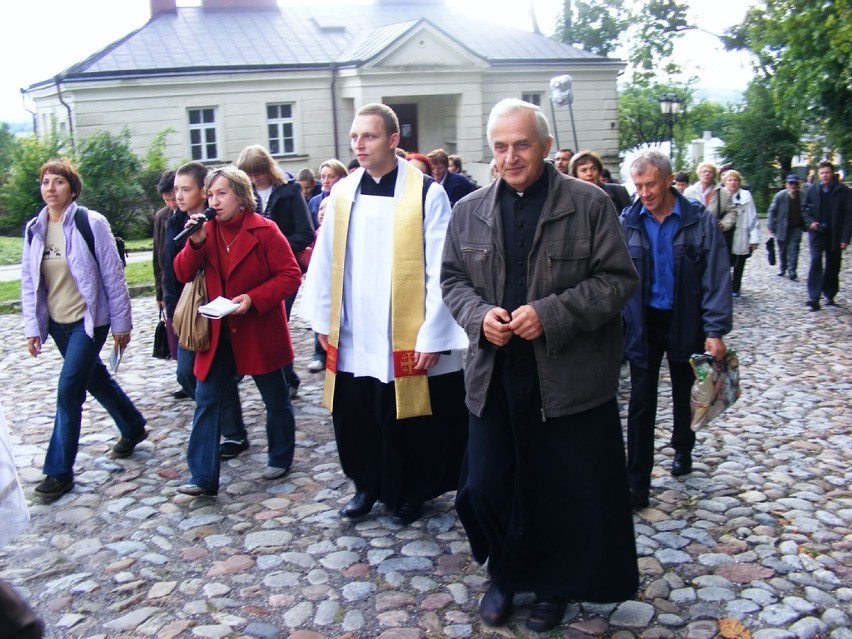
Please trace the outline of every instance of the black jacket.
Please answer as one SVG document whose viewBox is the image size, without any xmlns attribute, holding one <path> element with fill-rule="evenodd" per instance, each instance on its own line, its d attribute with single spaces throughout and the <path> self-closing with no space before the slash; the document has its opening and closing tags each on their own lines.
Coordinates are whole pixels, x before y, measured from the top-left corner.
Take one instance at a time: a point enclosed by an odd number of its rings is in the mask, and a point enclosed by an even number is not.
<svg viewBox="0 0 852 639">
<path fill-rule="evenodd" d="M 822 210 L 820 193 L 822 189 L 822 184 L 816 183 L 809 188 L 804 199 L 802 214 L 807 228 L 815 222 L 825 226 L 826 230 L 830 235 L 829 250 L 839 250 L 841 243 L 849 245 L 852 234 L 852 191 L 845 185 L 835 180 L 829 184 L 829 205 L 826 210 Z"/>
<path fill-rule="evenodd" d="M 275 222 L 289 243 L 294 254 L 298 254 L 314 242 L 314 229 L 307 203 L 298 182 L 291 181 L 273 188 L 263 216 L 268 218 Z"/>
</svg>

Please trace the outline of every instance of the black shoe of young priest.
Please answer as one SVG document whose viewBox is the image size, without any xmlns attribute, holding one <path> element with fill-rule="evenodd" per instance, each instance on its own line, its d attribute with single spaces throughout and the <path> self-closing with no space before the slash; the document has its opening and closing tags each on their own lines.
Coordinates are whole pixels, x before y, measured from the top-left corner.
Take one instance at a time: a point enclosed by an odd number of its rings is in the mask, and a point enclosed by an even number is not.
<svg viewBox="0 0 852 639">
<path fill-rule="evenodd" d="M 340 515 L 347 518 L 359 518 L 368 514 L 378 498 L 366 492 L 358 491 L 355 495 L 339 512 Z"/>
<path fill-rule="evenodd" d="M 484 624 L 488 626 L 501 626 L 505 624 L 511 616 L 512 608 L 513 593 L 501 591 L 493 581 L 481 599 L 479 608 L 480 616 Z"/>
<path fill-rule="evenodd" d="M 676 477 L 688 474 L 692 472 L 692 459 L 690 453 L 675 452 L 671 470 L 671 475 Z"/>
<path fill-rule="evenodd" d="M 422 503 L 405 502 L 395 511 L 393 519 L 397 523 L 403 525 L 409 525 L 421 518 L 423 513 L 423 507 Z"/>
<path fill-rule="evenodd" d="M 527 619 L 525 625 L 527 629 L 537 632 L 545 632 L 554 628 L 560 624 L 565 613 L 567 601 L 562 599 L 548 599 L 537 601 L 531 608 Z"/>
</svg>

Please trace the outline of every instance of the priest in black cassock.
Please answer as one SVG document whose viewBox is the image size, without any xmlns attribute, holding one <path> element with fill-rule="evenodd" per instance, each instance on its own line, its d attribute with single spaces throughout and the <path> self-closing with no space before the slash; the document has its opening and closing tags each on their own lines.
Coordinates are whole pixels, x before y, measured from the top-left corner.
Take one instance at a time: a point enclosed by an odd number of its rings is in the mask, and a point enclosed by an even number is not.
<svg viewBox="0 0 852 639">
<path fill-rule="evenodd" d="M 486 130 L 501 178 L 456 203 L 446 239 L 441 278 L 445 303 L 471 339 L 465 376 L 470 421 L 468 453 L 455 504 L 477 561 L 487 563 L 491 582 L 480 603 L 480 616 L 486 625 L 502 625 L 511 617 L 514 593 L 533 590 L 537 598 L 525 622 L 528 629 L 543 633 L 561 623 L 568 600 L 611 602 L 632 598 L 638 586 L 638 571 L 621 427 L 616 397 L 622 353 L 621 310 L 638 283 L 610 198 L 599 187 L 563 175 L 545 161 L 552 142 L 547 121 L 537 106 L 509 98 L 493 107 Z"/>
</svg>

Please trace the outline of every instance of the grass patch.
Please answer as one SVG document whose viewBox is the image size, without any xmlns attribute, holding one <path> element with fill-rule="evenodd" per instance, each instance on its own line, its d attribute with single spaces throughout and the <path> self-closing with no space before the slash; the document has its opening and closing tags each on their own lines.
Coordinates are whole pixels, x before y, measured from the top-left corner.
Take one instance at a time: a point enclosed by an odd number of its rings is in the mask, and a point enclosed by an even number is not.
<svg viewBox="0 0 852 639">
<path fill-rule="evenodd" d="M 0 265 L 10 265 L 19 264 L 21 260 L 22 248 L 22 236 L 16 237 L 12 237 L 0 236 Z"/>
<path fill-rule="evenodd" d="M 18 237 L 0 236 L 0 266 L 19 264 L 21 260 L 22 250 L 22 237 Z M 153 249 L 153 242 L 152 238 L 141 238 L 143 239 L 125 240 L 126 246 L 128 251 L 149 251 Z"/>
<path fill-rule="evenodd" d="M 153 267 L 150 262 L 142 262 L 136 263 L 128 264 L 125 270 L 125 276 L 129 287 L 144 286 L 153 286 L 154 282 Z M 0 304 L 3 308 L 0 312 L 15 312 L 15 309 L 11 309 L 8 304 L 4 305 L 3 302 L 15 301 L 19 301 L 21 297 L 21 283 L 19 279 L 14 281 L 0 282 Z"/>
<path fill-rule="evenodd" d="M 148 251 L 153 250 L 153 238 L 142 238 L 144 239 L 125 240 L 126 247 L 129 252 L 138 251 Z"/>
</svg>

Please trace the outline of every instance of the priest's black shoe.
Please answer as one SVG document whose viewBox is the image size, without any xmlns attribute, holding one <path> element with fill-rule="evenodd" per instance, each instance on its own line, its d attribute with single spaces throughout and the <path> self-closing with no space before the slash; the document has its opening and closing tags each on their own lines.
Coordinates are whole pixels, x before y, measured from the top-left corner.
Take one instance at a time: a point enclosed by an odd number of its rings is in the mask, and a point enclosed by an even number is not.
<svg viewBox="0 0 852 639">
<path fill-rule="evenodd" d="M 421 503 L 405 502 L 395 511 L 393 519 L 397 523 L 403 525 L 408 525 L 416 521 L 422 517 L 423 511 L 423 507 Z"/>
<path fill-rule="evenodd" d="M 649 491 L 646 489 L 640 489 L 631 487 L 629 490 L 630 500 L 632 509 L 639 510 L 646 508 L 649 504 Z"/>
<path fill-rule="evenodd" d="M 690 453 L 675 452 L 671 468 L 671 475 L 676 477 L 688 474 L 692 472 L 692 459 Z"/>
<path fill-rule="evenodd" d="M 376 497 L 366 492 L 358 491 L 355 495 L 339 512 L 341 516 L 349 518 L 359 518 L 368 514 L 377 500 Z"/>
<path fill-rule="evenodd" d="M 562 599 L 553 599 L 551 600 L 539 600 L 531 608 L 527 619 L 525 625 L 527 629 L 537 632 L 545 632 L 554 628 L 560 624 L 565 613 L 567 601 Z"/>
<path fill-rule="evenodd" d="M 489 626 L 501 626 L 505 624 L 511 616 L 513 593 L 504 593 L 492 582 L 488 589 L 483 596 L 480 602 L 479 610 L 482 621 Z"/>
</svg>

